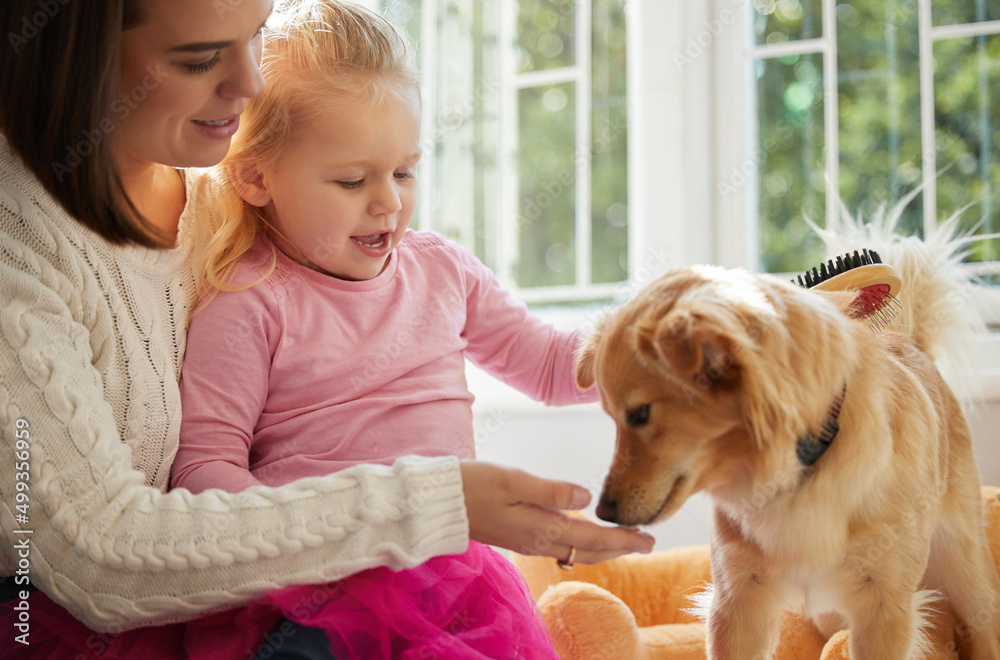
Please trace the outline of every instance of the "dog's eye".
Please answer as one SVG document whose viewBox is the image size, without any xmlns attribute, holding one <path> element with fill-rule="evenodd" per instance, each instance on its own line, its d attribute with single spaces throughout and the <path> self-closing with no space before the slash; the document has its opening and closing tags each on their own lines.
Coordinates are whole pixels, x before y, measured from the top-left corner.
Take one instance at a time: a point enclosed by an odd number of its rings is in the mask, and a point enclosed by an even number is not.
<svg viewBox="0 0 1000 660">
<path fill-rule="evenodd" d="M 627 411 L 627 422 L 630 427 L 640 427 L 645 425 L 649 422 L 650 405 L 645 404 Z"/>
</svg>

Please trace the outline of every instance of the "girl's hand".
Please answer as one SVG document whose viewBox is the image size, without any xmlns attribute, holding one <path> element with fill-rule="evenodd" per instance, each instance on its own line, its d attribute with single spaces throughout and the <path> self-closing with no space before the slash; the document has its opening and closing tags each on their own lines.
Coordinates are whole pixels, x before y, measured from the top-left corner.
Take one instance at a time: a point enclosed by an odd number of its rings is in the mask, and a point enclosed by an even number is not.
<svg viewBox="0 0 1000 660">
<path fill-rule="evenodd" d="M 650 553 L 654 544 L 654 538 L 645 532 L 617 527 L 608 527 L 567 515 L 563 510 L 576 510 L 587 506 L 591 498 L 586 489 L 570 483 L 539 478 L 520 470 L 503 467 L 481 461 L 462 461 L 461 470 L 471 538 L 480 542 L 505 548 L 527 555 L 541 555 L 566 560 L 575 547 L 574 562 L 594 564 L 633 552 Z"/>
</svg>

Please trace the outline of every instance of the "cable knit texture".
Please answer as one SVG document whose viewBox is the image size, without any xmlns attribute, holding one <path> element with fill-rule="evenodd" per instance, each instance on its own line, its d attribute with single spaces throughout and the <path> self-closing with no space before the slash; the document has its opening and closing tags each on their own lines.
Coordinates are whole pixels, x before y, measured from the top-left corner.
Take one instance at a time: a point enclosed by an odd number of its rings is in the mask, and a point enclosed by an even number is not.
<svg viewBox="0 0 1000 660">
<path fill-rule="evenodd" d="M 329 476 L 304 479 L 279 489 L 261 487 L 231 495 L 214 489 L 194 496 L 184 489 L 165 493 L 180 428 L 179 374 L 193 279 L 187 264 L 194 244 L 192 216 L 209 201 L 204 176 L 185 174 L 188 198 L 177 247 L 168 251 L 110 244 L 69 217 L 45 191 L 0 137 L 0 547 L 0 575 L 13 575 L 17 529 L 30 529 L 30 580 L 98 632 L 183 620 L 243 603 L 268 590 L 288 585 L 330 581 L 371 566 L 411 567 L 435 555 L 463 552 L 468 545 L 468 526 L 457 459 L 406 458 L 391 466 L 360 466 Z M 28 423 L 30 450 L 28 522 L 17 520 L 15 466 L 16 420 Z"/>
</svg>

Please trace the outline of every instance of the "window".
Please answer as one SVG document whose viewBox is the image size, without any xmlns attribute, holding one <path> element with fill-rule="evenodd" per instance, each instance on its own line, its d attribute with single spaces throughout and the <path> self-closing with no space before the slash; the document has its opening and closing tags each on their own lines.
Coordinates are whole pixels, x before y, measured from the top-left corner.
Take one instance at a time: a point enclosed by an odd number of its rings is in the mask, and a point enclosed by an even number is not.
<svg viewBox="0 0 1000 660">
<path fill-rule="evenodd" d="M 817 264 L 823 248 L 803 220 L 804 213 L 820 224 L 837 202 L 826 190 L 836 189 L 848 208 L 867 215 L 924 184 L 904 217 L 903 228 L 916 234 L 974 202 L 962 215 L 963 226 L 984 236 L 1000 231 L 1000 8 L 983 0 L 440 0 L 368 0 L 417 42 L 424 87 L 425 152 L 417 226 L 442 232 L 474 251 L 517 296 L 531 303 L 553 303 L 566 313 L 552 317 L 552 304 L 542 311 L 560 325 L 587 325 L 609 301 L 623 299 L 667 268 L 705 262 L 792 274 Z M 979 241 L 968 267 L 995 284 L 977 301 L 995 328 L 1000 327 L 1000 239 Z M 1000 397 L 1000 363 L 992 364 L 992 391 Z M 1000 345 L 1000 334 L 983 342 Z"/>
<path fill-rule="evenodd" d="M 712 60 L 715 148 L 712 164 L 716 231 L 730 241 L 715 240 L 713 253 L 719 263 L 777 272 L 800 272 L 822 259 L 822 247 L 802 219 L 803 212 L 819 223 L 837 211 L 837 198 L 826 191 L 835 189 L 849 210 L 869 218 L 879 205 L 892 205 L 918 186 L 924 187 L 905 212 L 900 229 L 920 236 L 942 219 L 961 213 L 961 227 L 985 238 L 975 243 L 966 266 L 988 284 L 974 300 L 993 331 L 982 339 L 980 379 L 974 386 L 993 398 L 1000 398 L 1000 241 L 990 237 L 1000 231 L 1000 13 L 996 3 L 975 0 L 714 0 L 703 23 Z"/>
<path fill-rule="evenodd" d="M 415 225 L 441 232 L 472 250 L 522 299 L 537 302 L 563 302 L 608 299 L 617 285 L 628 278 L 629 261 L 626 104 L 626 39 L 624 3 L 619 0 L 387 0 L 377 7 L 391 22 L 404 29 L 418 46 L 424 101 L 424 159 L 420 170 L 421 199 Z"/>
<path fill-rule="evenodd" d="M 742 61 L 747 122 L 746 144 L 754 166 L 733 169 L 733 178 L 747 177 L 745 204 L 751 221 L 754 258 L 749 265 L 771 272 L 798 272 L 822 260 L 822 246 L 802 218 L 805 214 L 822 225 L 823 218 L 838 213 L 836 190 L 848 209 L 870 218 L 880 206 L 891 206 L 920 186 L 924 187 L 903 212 L 900 230 L 921 236 L 943 219 L 961 212 L 960 227 L 984 237 L 1000 233 L 1000 9 L 984 0 L 919 1 L 915 0 L 756 0 L 739 4 L 743 26 Z M 994 284 L 998 283 L 1000 238 L 988 238 L 973 243 L 969 266 Z M 732 181 L 719 189 L 724 194 L 733 190 Z"/>
</svg>

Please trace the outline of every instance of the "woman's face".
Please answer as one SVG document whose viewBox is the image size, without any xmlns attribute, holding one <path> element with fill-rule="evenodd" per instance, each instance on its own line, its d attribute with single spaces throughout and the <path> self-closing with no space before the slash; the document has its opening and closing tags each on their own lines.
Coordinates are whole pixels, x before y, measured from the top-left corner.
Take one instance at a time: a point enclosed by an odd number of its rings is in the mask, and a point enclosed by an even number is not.
<svg viewBox="0 0 1000 660">
<path fill-rule="evenodd" d="M 178 167 L 204 167 L 216 164 L 225 156 L 247 100 L 262 90 L 264 82 L 259 69 L 262 41 L 261 29 L 271 11 L 273 0 L 141 0 L 141 23 L 122 33 L 120 92 L 111 105 L 113 155 L 123 172 L 155 163 Z"/>
</svg>

